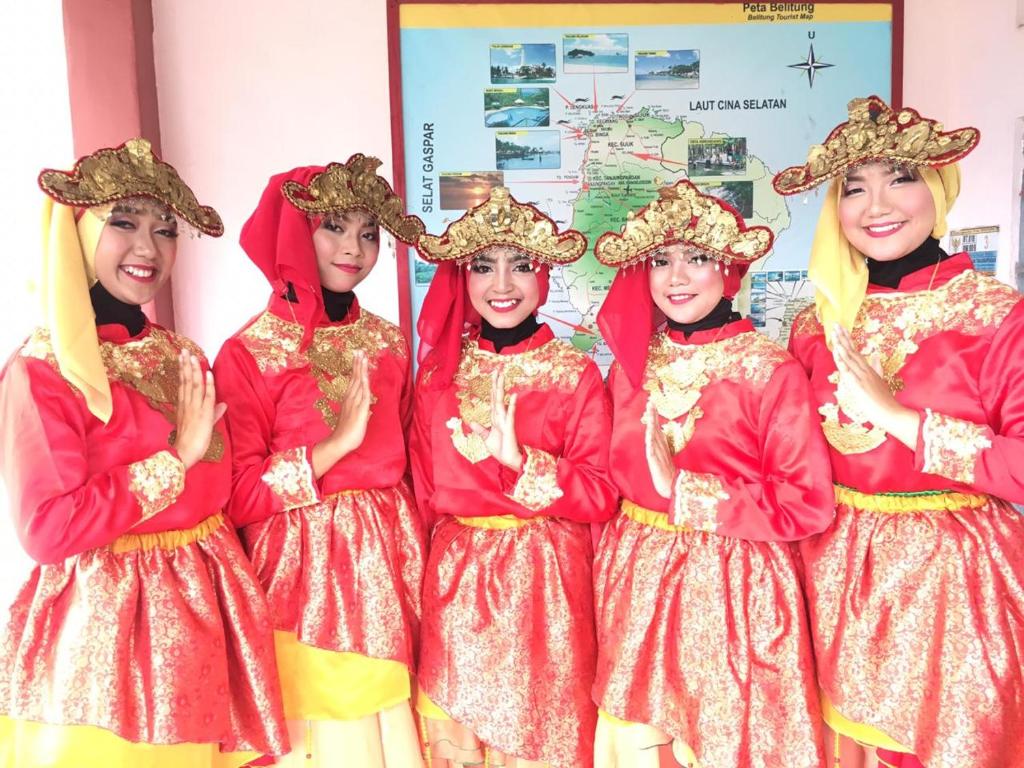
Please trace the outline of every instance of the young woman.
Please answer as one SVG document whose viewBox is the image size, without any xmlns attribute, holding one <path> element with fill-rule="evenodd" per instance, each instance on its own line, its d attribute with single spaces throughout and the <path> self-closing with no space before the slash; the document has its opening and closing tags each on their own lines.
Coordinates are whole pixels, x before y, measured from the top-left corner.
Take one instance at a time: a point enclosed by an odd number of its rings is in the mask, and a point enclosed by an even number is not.
<svg viewBox="0 0 1024 768">
<path fill-rule="evenodd" d="M 594 695 L 601 709 L 597 730 L 596 765 L 611 768 L 682 765 L 715 768 L 766 766 L 817 768 L 822 761 L 811 643 L 794 550 L 787 544 L 825 529 L 834 514 L 827 450 L 817 421 L 806 376 L 797 362 L 733 311 L 731 302 L 750 263 L 769 252 L 774 237 L 767 227 L 747 227 L 736 210 L 684 180 L 659 191 L 659 197 L 627 221 L 621 233 L 603 234 L 594 250 L 600 262 L 619 269 L 597 321 L 616 358 L 608 380 L 614 412 L 610 460 L 613 476 L 623 498 L 621 512 L 604 531 L 595 564 L 599 659 Z"/>
<path fill-rule="evenodd" d="M 540 764 L 567 768 L 591 765 L 595 710 L 589 696 L 596 658 L 591 585 L 592 545 L 588 523 L 606 520 L 616 499 L 607 468 L 608 408 L 599 370 L 585 354 L 559 339 L 534 316 L 547 297 L 549 267 L 577 260 L 586 250 L 586 239 L 573 229 L 558 235 L 552 220 L 531 206 L 520 204 L 499 186 L 488 200 L 451 224 L 441 237 L 422 237 L 418 252 L 438 267 L 420 314 L 421 359 L 410 447 L 418 504 L 434 526 L 425 580 L 419 706 L 430 768 L 484 764 L 524 768 Z"/>
<path fill-rule="evenodd" d="M 218 214 L 198 201 L 173 168 L 154 156 L 147 141 L 134 139 L 115 149 L 103 149 L 79 160 L 72 171 L 43 170 L 39 183 L 45 193 L 42 293 L 44 323 L 9 361 L 0 377 L 0 459 L 17 532 L 26 551 L 39 563 L 15 601 L 0 649 L 0 767 L 239 766 L 260 753 L 284 754 L 287 749 L 267 605 L 232 527 L 221 514 L 230 491 L 230 454 L 217 420 L 224 413 L 201 351 L 189 340 L 149 322 L 140 309 L 167 283 L 175 260 L 180 221 L 214 237 L 224 231 Z"/>
<path fill-rule="evenodd" d="M 1024 305 L 1018 292 L 974 270 L 967 254 L 947 256 L 936 240 L 946 232 L 946 215 L 959 191 L 958 161 L 972 150 L 980 137 L 973 127 L 949 132 L 911 109 L 893 110 L 876 97 L 851 101 L 848 121 L 833 129 L 823 145 L 813 147 L 806 165 L 786 169 L 774 179 L 777 191 L 793 195 L 830 181 L 811 252 L 810 275 L 817 289 L 814 305 L 795 319 L 790 347 L 809 372 L 831 452 L 837 503 L 835 525 L 803 548 L 830 761 L 848 768 L 865 765 L 996 768 L 1024 765 L 1019 736 L 1024 730 L 1024 520 L 1007 502 L 1024 502 Z"/>
<path fill-rule="evenodd" d="M 269 307 L 225 343 L 214 366 L 228 410 L 227 424 L 234 446 L 232 512 L 271 604 L 284 700 L 294 750 L 282 765 L 323 766 L 422 766 L 410 702 L 425 540 L 405 477 L 407 465 L 404 431 L 412 410 L 409 345 L 397 327 L 361 308 L 353 292 L 379 259 L 380 227 L 410 243 L 424 231 L 419 218 L 403 215 L 403 203 L 376 172 L 380 160 L 356 154 L 344 164 L 300 168 L 273 177 L 241 234 L 242 247 L 272 285 Z"/>
</svg>

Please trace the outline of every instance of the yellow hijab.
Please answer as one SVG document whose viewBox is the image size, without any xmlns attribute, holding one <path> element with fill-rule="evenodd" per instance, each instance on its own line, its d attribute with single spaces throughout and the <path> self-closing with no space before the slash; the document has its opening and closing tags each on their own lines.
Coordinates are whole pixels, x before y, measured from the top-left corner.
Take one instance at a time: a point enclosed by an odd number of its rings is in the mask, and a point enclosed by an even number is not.
<svg viewBox="0 0 1024 768">
<path fill-rule="evenodd" d="M 42 223 L 43 263 L 40 287 L 43 323 L 49 331 L 53 350 L 61 375 L 85 397 L 89 411 L 106 424 L 112 415 L 112 400 L 109 382 L 101 355 L 89 290 L 96 281 L 94 262 L 96 249 L 105 221 L 95 213 L 87 209 L 76 223 L 75 209 L 45 197 Z"/>
<path fill-rule="evenodd" d="M 836 178 L 830 184 L 819 218 L 812 245 L 808 274 L 816 289 L 815 304 L 829 342 L 836 322 L 848 329 L 852 328 L 867 291 L 868 272 L 864 257 L 848 241 L 842 231 L 838 215 L 838 207 L 842 189 L 842 178 Z M 918 171 L 931 192 L 936 213 L 936 222 L 931 235 L 939 239 L 948 232 L 947 215 L 959 194 L 960 186 L 960 171 L 958 162 L 937 169 L 927 166 L 918 167 Z"/>
</svg>

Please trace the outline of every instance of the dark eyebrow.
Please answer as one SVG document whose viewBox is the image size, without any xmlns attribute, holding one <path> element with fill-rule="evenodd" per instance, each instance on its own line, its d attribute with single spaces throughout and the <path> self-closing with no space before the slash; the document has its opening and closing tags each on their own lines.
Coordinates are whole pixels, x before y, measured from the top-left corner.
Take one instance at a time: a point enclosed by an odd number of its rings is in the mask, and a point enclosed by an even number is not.
<svg viewBox="0 0 1024 768">
<path fill-rule="evenodd" d="M 510 259 L 510 263 L 518 263 L 524 261 L 530 261 L 530 257 L 526 254 L 522 253 L 518 253 Z"/>
<path fill-rule="evenodd" d="M 479 254 L 473 257 L 473 261 L 479 262 L 483 262 L 493 264 L 497 261 L 493 257 L 487 254 Z"/>
<path fill-rule="evenodd" d="M 863 181 L 864 179 L 863 175 L 857 172 L 846 175 L 845 180 L 846 182 L 853 181 Z"/>
</svg>

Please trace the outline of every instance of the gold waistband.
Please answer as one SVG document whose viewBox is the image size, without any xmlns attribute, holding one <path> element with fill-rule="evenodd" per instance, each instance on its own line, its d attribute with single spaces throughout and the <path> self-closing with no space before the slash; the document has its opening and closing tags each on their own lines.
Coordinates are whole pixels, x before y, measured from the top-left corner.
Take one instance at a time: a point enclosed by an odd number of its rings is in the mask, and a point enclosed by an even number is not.
<svg viewBox="0 0 1024 768">
<path fill-rule="evenodd" d="M 495 530 L 504 530 L 518 528 L 538 521 L 545 518 L 541 516 L 532 518 L 520 518 L 513 515 L 501 515 L 499 516 L 467 517 L 455 517 L 456 521 L 463 525 L 476 528 Z"/>
<path fill-rule="evenodd" d="M 643 507 L 627 499 L 623 499 L 620 506 L 622 514 L 638 523 L 672 532 L 694 532 L 689 526 L 676 525 L 670 522 L 667 513 Z"/>
<path fill-rule="evenodd" d="M 150 550 L 155 549 L 172 550 L 204 539 L 225 524 L 225 519 L 223 513 L 216 513 L 189 529 L 163 531 L 154 533 L 126 534 L 119 537 L 112 543 L 111 548 L 115 555 L 137 550 Z"/>
<path fill-rule="evenodd" d="M 933 512 L 952 511 L 968 508 L 980 508 L 989 502 L 989 496 L 982 494 L 968 494 L 951 491 L 942 491 L 900 494 L 869 494 L 837 484 L 834 486 L 836 504 L 850 506 L 860 510 L 888 514 L 899 514 L 917 512 Z"/>
</svg>

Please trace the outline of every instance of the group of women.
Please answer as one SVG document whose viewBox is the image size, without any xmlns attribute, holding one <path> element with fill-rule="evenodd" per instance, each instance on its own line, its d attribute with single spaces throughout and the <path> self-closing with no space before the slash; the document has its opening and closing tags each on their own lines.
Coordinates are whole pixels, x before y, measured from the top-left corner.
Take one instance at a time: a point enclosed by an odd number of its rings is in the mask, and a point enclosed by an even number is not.
<svg viewBox="0 0 1024 768">
<path fill-rule="evenodd" d="M 142 139 L 83 157 L 71 171 L 44 170 L 42 325 L 10 359 L 0 377 L 0 459 L 18 537 L 37 565 L 15 601 L 0 646 L 0 766 L 409 766 L 797 768 L 1024 767 L 1024 521 L 1008 502 L 1024 502 L 1024 302 L 1021 295 L 938 247 L 960 182 L 958 163 L 979 141 L 976 129 L 944 130 L 941 124 L 873 97 L 851 101 L 849 118 L 773 182 L 781 195 L 828 185 L 809 261 L 816 302 L 794 320 L 788 352 L 762 336 L 731 305 L 749 265 L 772 250 L 773 233 L 682 179 L 595 243 L 594 256 L 617 272 L 597 321 L 616 359 L 605 382 L 593 361 L 537 320 L 553 268 L 581 258 L 589 243 L 500 187 L 437 236 L 427 234 L 366 156 L 273 176 L 241 234 L 241 246 L 270 282 L 269 305 L 224 344 L 212 368 L 192 341 L 149 322 L 142 310 L 169 278 L 182 229 L 220 236 L 222 221 Z M 353 290 L 377 263 L 382 228 L 438 267 L 421 311 L 415 388 L 409 345 L 399 329 L 360 307 Z"/>
</svg>

